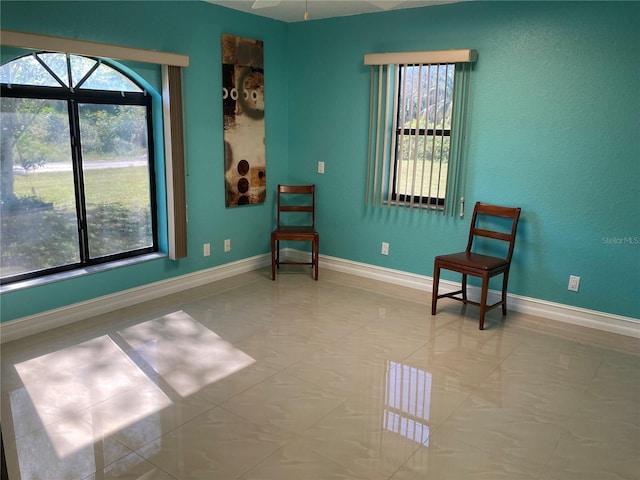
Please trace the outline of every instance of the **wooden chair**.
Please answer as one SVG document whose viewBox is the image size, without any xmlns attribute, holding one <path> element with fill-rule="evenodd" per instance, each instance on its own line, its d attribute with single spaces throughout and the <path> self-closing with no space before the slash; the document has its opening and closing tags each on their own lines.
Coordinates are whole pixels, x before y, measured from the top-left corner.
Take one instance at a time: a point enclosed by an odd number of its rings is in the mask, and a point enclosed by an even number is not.
<svg viewBox="0 0 640 480">
<path fill-rule="evenodd" d="M 506 315 L 507 288 L 510 265 L 516 236 L 516 231 L 521 209 L 485 204 L 477 202 L 474 208 L 467 247 L 464 252 L 437 256 L 434 262 L 434 269 L 431 314 L 435 316 L 437 300 L 446 297 L 480 307 L 479 330 L 483 329 L 486 312 L 501 305 L 503 315 Z M 461 289 L 454 292 L 438 295 L 439 278 L 441 269 L 462 273 L 462 282 Z M 488 255 L 472 252 L 475 239 L 477 244 L 481 241 L 476 237 L 482 237 L 490 240 L 484 242 L 488 248 L 491 243 L 506 242 L 501 245 L 506 248 L 506 254 L 499 256 Z M 493 305 L 487 305 L 487 298 L 489 279 L 500 274 L 503 274 L 501 300 Z M 467 297 L 467 275 L 478 277 L 482 279 L 481 297 L 479 302 L 470 301 Z M 496 228 L 498 222 L 502 228 Z M 492 225 L 485 226 L 488 221 Z"/>
<path fill-rule="evenodd" d="M 271 235 L 272 279 L 276 280 L 276 268 L 283 264 L 311 265 L 314 269 L 314 280 L 318 279 L 319 234 L 315 229 L 315 185 L 278 185 L 277 196 L 277 226 Z M 289 241 L 303 241 L 311 243 L 311 258 L 309 262 L 284 261 L 280 260 L 280 240 Z M 299 221 L 293 224 L 289 224 L 284 217 L 293 217 L 295 213 Z M 307 221 L 302 224 L 301 217 L 305 217 Z"/>
</svg>

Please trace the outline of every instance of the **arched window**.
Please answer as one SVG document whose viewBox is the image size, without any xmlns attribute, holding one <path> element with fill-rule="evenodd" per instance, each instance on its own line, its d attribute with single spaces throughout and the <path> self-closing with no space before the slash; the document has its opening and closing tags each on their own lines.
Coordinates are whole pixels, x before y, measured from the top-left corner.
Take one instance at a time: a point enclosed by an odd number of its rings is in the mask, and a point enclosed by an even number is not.
<svg viewBox="0 0 640 480">
<path fill-rule="evenodd" d="M 137 82 L 103 60 L 70 54 L 39 52 L 20 57 L 0 67 L 1 106 L 0 209 L 2 240 L 0 276 L 4 283 L 150 253 L 158 250 L 152 142 L 152 97 Z"/>
</svg>

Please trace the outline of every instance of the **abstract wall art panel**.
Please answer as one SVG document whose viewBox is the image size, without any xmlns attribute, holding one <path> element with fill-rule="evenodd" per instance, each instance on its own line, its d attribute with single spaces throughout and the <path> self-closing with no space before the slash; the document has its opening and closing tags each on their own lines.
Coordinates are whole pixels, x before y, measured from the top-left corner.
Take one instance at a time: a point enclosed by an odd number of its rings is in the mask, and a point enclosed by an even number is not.
<svg viewBox="0 0 640 480">
<path fill-rule="evenodd" d="M 223 34 L 222 39 L 223 108 L 224 124 L 225 200 L 227 207 L 264 203 L 266 196 L 266 166 L 265 143 L 263 41 Z"/>
</svg>

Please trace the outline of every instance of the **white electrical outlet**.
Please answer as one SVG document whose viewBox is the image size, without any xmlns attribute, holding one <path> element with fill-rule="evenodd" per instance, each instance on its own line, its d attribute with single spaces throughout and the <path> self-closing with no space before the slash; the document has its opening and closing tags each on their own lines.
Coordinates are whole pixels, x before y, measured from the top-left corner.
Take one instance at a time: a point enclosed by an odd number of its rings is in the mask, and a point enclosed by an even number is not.
<svg viewBox="0 0 640 480">
<path fill-rule="evenodd" d="M 231 243 L 230 239 L 225 239 L 224 242 L 224 252 L 229 252 L 231 249 Z"/>
<path fill-rule="evenodd" d="M 389 253 L 389 243 L 385 242 L 382 242 L 381 253 L 383 255 L 388 255 Z"/>
<path fill-rule="evenodd" d="M 325 172 L 325 162 L 319 161 L 318 164 L 318 173 L 320 174 L 324 174 Z"/>
<path fill-rule="evenodd" d="M 203 243 L 203 256 L 210 256 L 211 252 L 210 251 L 210 245 L 209 243 L 205 243 L 204 245 Z"/>
<path fill-rule="evenodd" d="M 580 277 L 572 275 L 570 275 L 569 280 L 568 286 L 568 290 L 576 292 L 578 292 L 579 288 L 580 281 Z"/>
</svg>

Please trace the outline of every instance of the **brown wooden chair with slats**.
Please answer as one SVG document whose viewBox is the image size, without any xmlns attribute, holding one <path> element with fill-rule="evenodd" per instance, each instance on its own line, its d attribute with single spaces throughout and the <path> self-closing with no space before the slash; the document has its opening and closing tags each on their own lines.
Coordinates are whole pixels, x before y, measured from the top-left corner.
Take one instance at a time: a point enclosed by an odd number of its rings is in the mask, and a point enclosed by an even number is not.
<svg viewBox="0 0 640 480">
<path fill-rule="evenodd" d="M 466 251 L 457 253 L 437 256 L 434 262 L 434 268 L 431 315 L 436 315 L 437 300 L 446 297 L 480 307 L 479 329 L 483 330 L 486 312 L 502 305 L 502 314 L 507 315 L 507 287 L 510 267 L 521 208 L 508 207 L 485 204 L 477 202 L 474 208 Z M 461 289 L 450 293 L 438 294 L 439 281 L 441 269 L 454 271 L 462 274 L 462 280 Z M 503 274 L 501 300 L 492 305 L 487 305 L 487 299 L 489 279 L 500 274 Z M 471 301 L 467 297 L 467 275 L 481 278 L 482 282 L 480 302 Z M 502 255 L 497 256 L 477 253 L 478 243 L 482 243 L 485 248 L 494 248 L 498 245 L 489 244 L 502 244 Z M 474 240 L 476 245 L 474 249 Z"/>
<path fill-rule="evenodd" d="M 276 271 L 282 264 L 310 265 L 313 267 L 314 280 L 318 280 L 319 235 L 315 228 L 315 185 L 278 185 L 277 196 L 277 226 L 271 235 L 272 279 L 276 280 Z M 311 243 L 311 258 L 309 262 L 293 261 L 286 261 L 280 260 L 280 241 L 302 241 Z"/>
</svg>

